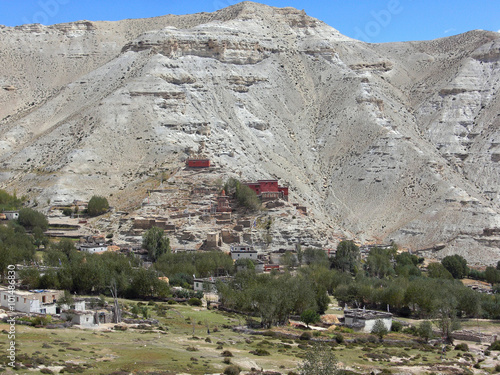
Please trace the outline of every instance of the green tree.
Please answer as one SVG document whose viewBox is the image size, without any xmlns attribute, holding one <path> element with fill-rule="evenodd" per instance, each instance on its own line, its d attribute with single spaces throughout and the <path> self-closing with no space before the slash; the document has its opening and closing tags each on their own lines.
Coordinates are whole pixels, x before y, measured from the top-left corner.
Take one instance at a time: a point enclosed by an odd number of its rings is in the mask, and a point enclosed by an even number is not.
<svg viewBox="0 0 500 375">
<path fill-rule="evenodd" d="M 334 353 L 330 347 L 324 344 L 317 344 L 306 351 L 304 360 L 299 367 L 300 375 L 336 375 L 342 373 L 338 368 L 338 362 Z"/>
<path fill-rule="evenodd" d="M 160 256 L 166 253 L 169 253 L 171 249 L 170 246 L 170 241 L 165 235 L 163 229 L 156 227 L 152 227 L 151 229 L 147 230 L 143 236 L 143 246 L 147 251 L 153 262 L 157 261 Z"/>
<path fill-rule="evenodd" d="M 142 268 L 138 268 L 133 274 L 129 292 L 130 296 L 135 298 L 154 297 L 166 297 L 169 293 L 169 289 L 168 284 L 163 281 L 158 279 L 155 271 L 151 270 L 146 270 Z"/>
<path fill-rule="evenodd" d="M 308 328 L 309 328 L 309 324 L 312 324 L 317 322 L 321 319 L 320 318 L 319 314 L 315 311 L 311 309 L 307 309 L 300 315 L 301 321 L 305 323 Z"/>
<path fill-rule="evenodd" d="M 25 230 L 23 227 L 12 221 L 5 225 L 0 225 L 0 277 L 3 281 L 8 266 L 22 262 L 28 262 L 34 260 L 35 250 L 31 236 L 27 235 Z"/>
<path fill-rule="evenodd" d="M 304 262 L 308 265 L 314 264 L 319 265 L 328 266 L 329 262 L 328 257 L 324 250 L 316 248 L 306 248 L 306 249 L 303 254 L 303 258 Z"/>
<path fill-rule="evenodd" d="M 393 273 L 392 263 L 391 263 L 394 253 L 388 249 L 382 249 L 375 246 L 370 252 L 367 258 L 366 264 L 370 275 L 382 278 L 392 273 Z"/>
<path fill-rule="evenodd" d="M 12 196 L 9 193 L 2 189 L 0 189 L 0 211 L 17 210 L 21 208 L 22 204 L 25 199 L 24 197 L 20 199 L 18 198 L 17 197 L 15 191 Z"/>
<path fill-rule="evenodd" d="M 468 275 L 468 271 L 467 262 L 464 258 L 456 254 L 454 255 L 444 257 L 441 262 L 444 267 L 450 272 L 455 279 L 461 279 Z"/>
<path fill-rule="evenodd" d="M 225 183 L 224 188 L 225 192 L 229 195 L 233 195 L 236 199 L 239 205 L 248 208 L 249 210 L 256 211 L 261 208 L 261 203 L 255 192 L 246 185 L 241 183 L 240 181 L 234 178 L 231 178 Z"/>
<path fill-rule="evenodd" d="M 382 341 L 384 336 L 388 334 L 388 330 L 384 323 L 381 319 L 377 319 L 371 331 L 371 333 L 376 335 L 377 337 L 378 335 L 379 340 Z"/>
<path fill-rule="evenodd" d="M 417 332 L 419 336 L 420 337 L 427 343 L 428 341 L 434 337 L 433 331 L 432 328 L 432 323 L 429 321 L 422 321 L 419 325 L 417 329 Z"/>
<path fill-rule="evenodd" d="M 495 268 L 490 266 L 486 268 L 485 273 L 485 277 L 487 282 L 493 285 L 493 284 L 500 283 L 500 270 L 498 270 Z"/>
<path fill-rule="evenodd" d="M 286 253 L 282 255 L 280 259 L 280 263 L 288 269 L 292 269 L 298 266 L 298 264 L 299 264 L 295 255 L 296 254 L 294 254 L 290 252 L 286 252 Z"/>
<path fill-rule="evenodd" d="M 460 328 L 460 324 L 456 316 L 458 302 L 454 292 L 450 287 L 451 284 L 446 284 L 440 289 L 439 289 L 437 297 L 434 302 L 435 306 L 435 314 L 436 318 L 435 323 L 439 328 L 441 332 L 441 336 L 447 344 L 453 344 L 452 332 Z"/>
<path fill-rule="evenodd" d="M 47 236 L 46 236 L 41 228 L 37 226 L 33 230 L 33 240 L 36 247 L 39 248 L 43 245 L 45 247 L 49 244 L 49 240 Z"/>
<path fill-rule="evenodd" d="M 432 278 L 441 279 L 453 279 L 453 277 L 451 273 L 440 263 L 436 262 L 432 263 L 430 263 L 427 268 L 427 273 L 428 277 Z"/>
<path fill-rule="evenodd" d="M 46 216 L 40 212 L 37 211 L 30 208 L 22 208 L 19 212 L 19 216 L 18 220 L 19 224 L 28 230 L 32 230 L 38 226 L 42 231 L 46 231 L 49 225 Z"/>
<path fill-rule="evenodd" d="M 106 198 L 101 196 L 98 196 L 94 195 L 89 201 L 87 211 L 90 216 L 98 216 L 104 214 L 109 208 L 109 204 Z"/>
<path fill-rule="evenodd" d="M 71 310 L 71 306 L 74 305 L 75 301 L 73 295 L 67 290 L 65 290 L 64 293 L 63 297 L 59 298 L 57 301 L 57 305 L 60 307 L 67 305 Z"/>
<path fill-rule="evenodd" d="M 29 289 L 35 289 L 39 288 L 40 282 L 40 272 L 35 268 L 30 267 L 24 269 L 19 272 L 20 276 L 20 278 L 22 281 L 22 285 L 28 288 Z"/>
<path fill-rule="evenodd" d="M 348 272 L 355 273 L 359 267 L 360 257 L 359 247 L 355 245 L 353 241 L 342 241 L 337 245 L 337 250 L 335 256 L 333 260 L 333 267 L 338 269 L 344 272 Z"/>
</svg>

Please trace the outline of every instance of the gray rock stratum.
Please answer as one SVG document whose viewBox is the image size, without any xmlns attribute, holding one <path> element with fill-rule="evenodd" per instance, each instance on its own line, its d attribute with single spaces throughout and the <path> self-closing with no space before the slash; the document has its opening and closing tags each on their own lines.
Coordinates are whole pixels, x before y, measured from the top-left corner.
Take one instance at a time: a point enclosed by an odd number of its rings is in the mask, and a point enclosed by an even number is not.
<svg viewBox="0 0 500 375">
<path fill-rule="evenodd" d="M 50 26 L 34 25 L 0 28 L 0 187 L 37 197 L 38 202 L 83 200 L 94 194 L 133 194 L 134 188 L 152 174 L 181 165 L 187 150 L 203 149 L 218 165 L 246 179 L 275 177 L 290 185 L 293 199 L 309 206 L 318 219 L 363 241 L 395 241 L 412 249 L 430 248 L 439 243 L 446 245 L 438 255 L 461 254 L 473 263 L 492 264 L 500 255 L 500 95 L 500 33 L 476 31 L 437 40 L 399 43 L 370 44 L 351 39 L 329 26 L 293 8 L 276 8 L 245 2 L 211 13 L 109 22 L 84 21 Z"/>
</svg>

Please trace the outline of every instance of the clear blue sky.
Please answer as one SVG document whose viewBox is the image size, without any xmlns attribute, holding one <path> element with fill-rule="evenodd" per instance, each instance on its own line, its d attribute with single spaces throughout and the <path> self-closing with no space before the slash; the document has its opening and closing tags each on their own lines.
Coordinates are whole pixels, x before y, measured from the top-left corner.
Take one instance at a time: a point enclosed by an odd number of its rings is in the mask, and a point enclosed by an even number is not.
<svg viewBox="0 0 500 375">
<path fill-rule="evenodd" d="M 476 29 L 500 31 L 500 0 L 319 0 L 261 0 L 260 2 L 273 6 L 280 7 L 290 6 L 305 10 L 307 14 L 323 21 L 348 36 L 369 42 L 380 42 L 435 39 Z M 128 18 L 152 17 L 168 14 L 183 14 L 201 12 L 211 12 L 239 2 L 235 0 L 86 0 L 0 0 L 0 24 L 14 26 L 29 23 L 51 24 L 81 20 L 118 20 Z"/>
</svg>

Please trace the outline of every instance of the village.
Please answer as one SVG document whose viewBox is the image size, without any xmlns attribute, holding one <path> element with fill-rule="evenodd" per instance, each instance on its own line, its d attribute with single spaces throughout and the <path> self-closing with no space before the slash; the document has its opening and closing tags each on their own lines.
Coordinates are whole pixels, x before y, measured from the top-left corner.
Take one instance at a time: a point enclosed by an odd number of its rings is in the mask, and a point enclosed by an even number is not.
<svg viewBox="0 0 500 375">
<path fill-rule="evenodd" d="M 249 188 L 259 200 L 259 209 L 242 206 L 229 190 L 228 181 L 235 178 L 216 166 L 208 158 L 192 157 L 186 159 L 185 165 L 166 176 L 162 176 L 155 187 L 147 190 L 139 207 L 129 212 L 119 211 L 112 207 L 94 218 L 84 214 L 89 202 L 75 201 L 71 204 L 52 204 L 47 211 L 49 227 L 45 234 L 54 241 L 70 240 L 79 253 L 98 257 L 107 254 L 119 254 L 136 260 L 139 268 L 150 270 L 160 269 L 144 245 L 144 236 L 155 227 L 168 239 L 172 254 L 199 254 L 215 252 L 228 255 L 234 264 L 234 272 L 223 267 L 208 275 L 191 275 L 190 284 L 170 285 L 170 276 L 156 271 L 159 281 L 169 286 L 171 294 L 167 297 L 149 296 L 144 303 L 120 299 L 112 286 L 106 287 L 110 293 L 107 297 L 71 294 L 66 290 L 46 288 L 38 289 L 26 289 L 23 276 L 35 269 L 40 276 L 61 271 L 61 266 L 44 264 L 43 257 L 33 262 L 16 264 L 12 278 L 16 287 L 0 286 L 0 297 L 3 320 L 16 319 L 18 323 L 61 329 L 75 328 L 111 332 L 147 329 L 163 333 L 161 319 L 166 310 L 153 311 L 161 304 L 185 304 L 207 310 L 231 311 L 232 302 L 227 302 L 228 290 L 235 282 L 235 272 L 243 274 L 250 268 L 253 275 L 271 276 L 271 280 L 285 280 L 290 274 L 299 279 L 309 266 L 315 272 L 315 261 L 335 264 L 339 245 L 346 242 L 342 235 L 333 234 L 332 228 L 323 226 L 306 207 L 294 202 L 293 192 L 276 179 L 265 179 L 254 181 L 242 181 L 241 185 Z M 322 312 L 318 314 L 312 310 L 290 310 L 284 322 L 273 316 L 269 322 L 264 314 L 258 326 L 287 325 L 292 331 L 286 334 L 299 339 L 303 331 L 311 329 L 319 335 L 334 332 L 349 333 L 346 340 L 357 341 L 356 336 L 372 338 L 380 332 L 380 340 L 389 333 L 404 330 L 416 334 L 415 321 L 401 318 L 401 306 L 390 307 L 383 311 L 379 302 L 366 302 L 361 305 L 355 300 L 344 299 L 341 292 L 332 290 L 324 294 L 327 299 L 323 307 L 319 308 L 321 295 L 317 295 L 317 302 L 311 301 Z M 495 343 L 499 334 L 498 330 L 480 331 L 467 325 L 462 329 L 455 329 L 450 339 L 465 341 L 479 354 Z M 359 251 L 359 261 L 369 267 L 370 254 L 374 251 L 388 254 L 396 249 L 394 244 L 360 244 L 356 246 L 350 241 Z M 492 295 L 492 286 L 476 279 L 466 284 L 469 289 Z M 244 327 L 238 317 L 238 324 L 231 328 L 237 332 L 260 334 L 251 318 Z M 19 219 L 19 211 L 5 210 L 0 218 L 3 225 Z M 404 248 L 392 253 L 392 266 L 396 267 L 396 254 L 412 256 Z M 435 328 L 430 334 L 437 346 L 443 341 L 436 338 L 443 332 Z M 305 262 L 301 259 L 306 251 L 311 258 Z M 274 292 L 288 294 L 281 286 Z M 312 289 L 309 293 L 321 293 Z M 234 310 L 240 313 L 241 306 Z"/>
</svg>

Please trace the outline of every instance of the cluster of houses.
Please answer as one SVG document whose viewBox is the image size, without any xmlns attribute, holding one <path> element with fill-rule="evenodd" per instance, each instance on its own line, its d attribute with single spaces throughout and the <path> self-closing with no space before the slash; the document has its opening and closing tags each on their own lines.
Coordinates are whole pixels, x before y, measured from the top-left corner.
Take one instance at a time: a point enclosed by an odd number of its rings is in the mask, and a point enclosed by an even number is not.
<svg viewBox="0 0 500 375">
<path fill-rule="evenodd" d="M 43 289 L 31 290 L 13 290 L 0 286 L 0 295 L 1 307 L 8 311 L 14 311 L 29 314 L 39 314 L 60 315 L 62 320 L 71 322 L 87 328 L 95 327 L 103 323 L 112 323 L 114 318 L 113 312 L 107 309 L 87 309 L 87 300 L 82 298 L 74 298 L 70 305 L 60 300 L 64 297 L 64 290 Z"/>
</svg>

